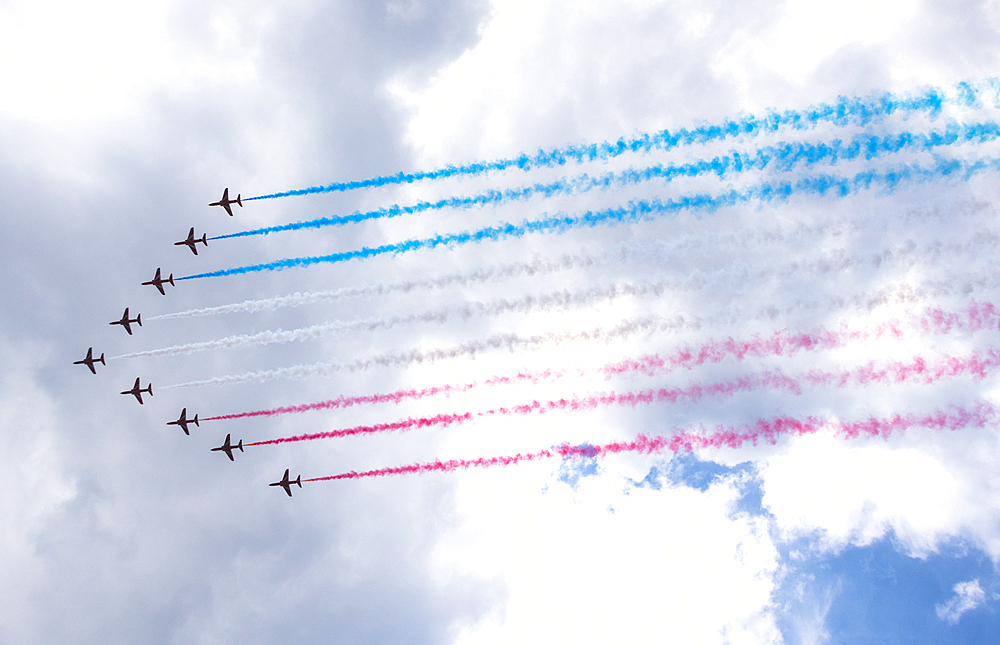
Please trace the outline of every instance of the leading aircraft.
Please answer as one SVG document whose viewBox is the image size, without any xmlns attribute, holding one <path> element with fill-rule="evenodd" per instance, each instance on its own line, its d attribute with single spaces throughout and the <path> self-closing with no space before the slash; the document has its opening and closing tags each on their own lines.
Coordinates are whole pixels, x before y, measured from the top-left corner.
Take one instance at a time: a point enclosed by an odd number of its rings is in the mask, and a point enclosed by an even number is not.
<svg viewBox="0 0 1000 645">
<path fill-rule="evenodd" d="M 297 484 L 301 489 L 301 474 L 294 480 L 289 480 L 289 470 L 287 468 L 281 481 L 269 484 L 269 486 L 279 486 L 283 487 L 288 496 L 292 497 L 291 488 L 291 484 Z"/>
<path fill-rule="evenodd" d="M 211 451 L 224 451 L 230 459 L 231 461 L 235 461 L 232 453 L 233 449 L 239 449 L 242 453 L 244 450 L 242 441 L 241 439 L 237 445 L 231 445 L 230 438 L 231 434 L 227 434 L 224 444 L 220 447 L 212 448 Z"/>
<path fill-rule="evenodd" d="M 167 279 L 161 278 L 161 270 L 158 266 L 154 277 L 151 281 L 143 282 L 141 286 L 151 285 L 156 287 L 162 295 L 166 295 L 162 284 L 168 283 L 172 286 L 175 286 L 172 272 Z"/>
<path fill-rule="evenodd" d="M 133 388 L 130 390 L 123 391 L 119 394 L 126 395 L 134 395 L 140 404 L 143 404 L 142 396 L 140 395 L 144 392 L 148 392 L 151 397 L 153 395 L 151 382 L 146 388 L 140 388 L 140 378 L 137 376 Z"/>
<path fill-rule="evenodd" d="M 209 206 L 222 206 L 230 216 L 234 216 L 229 204 L 235 203 L 242 207 L 241 198 L 240 193 L 235 200 L 229 200 L 228 186 L 224 191 L 222 198 L 218 202 L 210 203 Z"/>
<path fill-rule="evenodd" d="M 174 245 L 188 245 L 191 251 L 196 255 L 198 255 L 198 251 L 195 245 L 199 242 L 203 243 L 207 248 L 207 232 L 200 239 L 196 238 L 194 233 L 195 229 L 192 226 L 186 239 L 178 242 L 175 242 Z"/>
<path fill-rule="evenodd" d="M 87 356 L 82 360 L 73 362 L 73 364 L 84 364 L 96 375 L 96 370 L 93 363 L 99 362 L 103 365 L 106 365 L 103 352 L 97 360 L 93 358 L 92 346 L 88 350 Z"/>
<path fill-rule="evenodd" d="M 180 417 L 175 421 L 167 422 L 167 425 L 179 425 L 186 435 L 189 435 L 188 424 L 193 422 L 195 425 L 200 427 L 198 413 L 191 419 L 186 419 L 186 408 L 183 408 Z"/>
<path fill-rule="evenodd" d="M 129 309 L 127 306 L 121 319 L 121 320 L 109 322 L 112 325 L 118 324 L 123 326 L 130 336 L 132 334 L 130 324 L 134 322 L 142 326 L 141 319 L 141 314 L 137 314 L 136 319 L 129 319 Z"/>
</svg>

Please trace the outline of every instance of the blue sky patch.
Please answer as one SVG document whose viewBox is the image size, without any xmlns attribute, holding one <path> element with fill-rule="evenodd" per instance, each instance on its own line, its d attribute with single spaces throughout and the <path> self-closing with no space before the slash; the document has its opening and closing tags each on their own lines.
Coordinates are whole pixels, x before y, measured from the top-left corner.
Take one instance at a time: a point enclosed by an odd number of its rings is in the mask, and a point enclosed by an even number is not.
<svg viewBox="0 0 1000 645">
<path fill-rule="evenodd" d="M 997 643 L 1000 638 L 999 592 L 1000 579 L 990 559 L 984 552 L 957 543 L 923 560 L 907 556 L 890 537 L 866 547 L 849 547 L 837 554 L 816 556 L 797 562 L 795 558 L 810 550 L 807 538 L 781 546 L 782 560 L 793 568 L 776 595 L 776 602 L 785 609 L 779 623 L 787 644 L 808 643 L 819 633 L 827 633 L 830 643 L 848 643 L 853 645 L 898 644 L 916 645 L 952 643 L 975 644 Z M 966 593 L 964 606 L 962 592 L 974 589 L 971 599 Z"/>
</svg>

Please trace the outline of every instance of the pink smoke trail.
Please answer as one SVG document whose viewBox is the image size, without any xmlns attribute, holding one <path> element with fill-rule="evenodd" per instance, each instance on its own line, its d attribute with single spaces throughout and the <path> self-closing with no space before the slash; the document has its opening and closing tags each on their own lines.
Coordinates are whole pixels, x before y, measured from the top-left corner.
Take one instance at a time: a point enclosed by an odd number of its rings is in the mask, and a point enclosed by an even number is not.
<svg viewBox="0 0 1000 645">
<path fill-rule="evenodd" d="M 246 444 L 247 446 L 268 445 L 398 431 L 463 423 L 484 416 L 523 415 L 553 411 L 578 411 L 613 406 L 632 406 L 698 400 L 707 396 L 731 396 L 737 392 L 765 388 L 787 391 L 797 395 L 801 393 L 803 383 L 825 386 L 843 387 L 884 383 L 914 382 L 924 384 L 931 384 L 941 379 L 967 373 L 978 379 L 985 378 L 987 372 L 1000 366 L 1000 352 L 991 350 L 986 360 L 975 354 L 968 357 L 948 357 L 930 366 L 921 356 L 908 363 L 894 362 L 878 370 L 872 362 L 857 369 L 838 372 L 825 372 L 813 370 L 802 377 L 791 377 L 778 372 L 768 371 L 718 383 L 696 384 L 683 388 L 663 388 L 621 393 L 612 392 L 540 402 L 536 401 L 510 407 L 500 407 L 474 413 L 441 414 L 431 417 L 411 418 L 394 422 L 366 425 L 331 431 L 298 435 Z"/>
<path fill-rule="evenodd" d="M 473 419 L 473 413 L 465 413 L 461 414 L 440 414 L 432 417 L 416 418 L 411 418 L 401 421 L 369 425 L 325 432 L 306 434 L 243 444 L 248 446 L 271 445 L 319 439 L 336 438 L 361 434 L 369 434 L 382 432 L 399 431 L 432 426 L 447 426 L 453 423 L 460 423 Z"/>
<path fill-rule="evenodd" d="M 720 341 L 710 340 L 696 349 L 680 348 L 667 355 L 653 354 L 608 365 L 600 369 L 607 378 L 628 373 L 639 373 L 652 376 L 681 368 L 689 369 L 708 363 L 717 363 L 729 356 L 741 361 L 748 357 L 790 356 L 800 351 L 830 350 L 842 347 L 848 343 L 881 339 L 886 337 L 901 338 L 909 328 L 925 334 L 943 335 L 955 330 L 979 331 L 1000 329 L 1000 313 L 993 304 L 973 302 L 966 312 L 959 314 L 928 307 L 922 316 L 911 316 L 908 321 L 893 319 L 868 328 L 852 330 L 844 326 L 839 330 L 831 330 L 821 327 L 817 331 L 806 333 L 792 333 L 785 330 L 776 331 L 770 336 L 755 335 L 749 340 L 724 339 Z"/>
<path fill-rule="evenodd" d="M 506 385 L 522 382 L 537 383 L 541 381 L 558 379 L 565 375 L 564 371 L 543 370 L 539 372 L 523 372 L 510 376 L 495 376 L 480 382 L 472 382 L 464 384 L 447 384 L 420 389 L 409 389 L 380 394 L 353 396 L 343 396 L 325 401 L 253 411 L 203 418 L 202 421 L 239 419 L 248 417 L 271 416 L 320 410 L 345 408 L 357 405 L 387 403 L 398 404 L 405 400 L 417 400 L 433 396 L 467 392 L 478 387 Z"/>
<path fill-rule="evenodd" d="M 664 388 L 628 394 L 605 394 L 579 399 L 551 401 L 543 405 L 536 402 L 528 406 L 518 406 L 513 409 L 501 408 L 477 413 L 478 416 L 504 414 L 520 411 L 567 409 L 585 409 L 599 405 L 665 402 L 674 403 L 681 400 L 695 400 L 707 396 L 731 396 L 737 392 L 768 388 L 801 394 L 803 383 L 816 386 L 840 387 L 868 385 L 874 383 L 900 383 L 909 382 L 929 385 L 941 379 L 967 373 L 978 379 L 985 378 L 987 372 L 1000 367 L 1000 351 L 990 348 L 985 358 L 976 353 L 963 357 L 947 356 L 932 364 L 918 356 L 908 362 L 894 361 L 877 368 L 873 362 L 855 369 L 836 372 L 813 370 L 801 376 L 787 376 L 778 371 L 767 371 L 749 375 L 726 382 L 691 385 L 685 388 Z M 203 418 L 202 421 L 235 419 L 350 407 L 359 404 L 398 403 L 408 399 L 417 400 L 441 394 L 461 393 L 479 387 L 557 379 L 565 376 L 567 372 L 546 370 L 541 372 L 522 372 L 512 376 L 495 376 L 480 383 L 474 382 L 458 385 L 444 385 L 421 389 L 400 390 L 391 393 L 339 398 L 320 402 Z"/>
<path fill-rule="evenodd" d="M 872 417 L 862 421 L 846 422 L 837 420 L 825 421 L 810 416 L 803 419 L 784 417 L 768 420 L 760 420 L 751 425 L 739 428 L 717 426 L 715 431 L 708 434 L 684 431 L 672 436 L 654 436 L 638 435 L 634 440 L 614 442 L 595 446 L 590 445 L 572 446 L 568 444 L 532 453 L 465 460 L 459 459 L 421 463 L 359 472 L 355 471 L 329 476 L 302 480 L 309 482 L 380 477 L 431 472 L 446 472 L 513 464 L 558 456 L 564 459 L 579 457 L 592 458 L 627 452 L 643 454 L 658 454 L 667 451 L 677 452 L 705 448 L 739 448 L 749 441 L 756 446 L 761 439 L 775 446 L 780 435 L 800 436 L 815 433 L 825 428 L 831 428 L 835 434 L 850 439 L 863 435 L 888 439 L 892 433 L 901 433 L 911 428 L 920 427 L 953 431 L 972 426 L 980 428 L 996 420 L 996 409 L 987 404 L 979 404 L 972 410 L 954 407 L 950 413 L 940 410 L 924 415 L 894 415 L 880 419 Z"/>
</svg>

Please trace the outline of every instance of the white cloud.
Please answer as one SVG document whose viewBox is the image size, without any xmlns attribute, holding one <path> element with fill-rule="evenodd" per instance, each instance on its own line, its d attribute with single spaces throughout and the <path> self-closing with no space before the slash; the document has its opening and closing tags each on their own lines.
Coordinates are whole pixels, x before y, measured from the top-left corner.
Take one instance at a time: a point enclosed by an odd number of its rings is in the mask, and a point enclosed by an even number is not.
<svg viewBox="0 0 1000 645">
<path fill-rule="evenodd" d="M 951 624 L 957 624 L 963 614 L 978 607 L 984 601 L 986 596 L 985 592 L 980 586 L 978 578 L 970 581 L 957 583 L 954 588 L 955 595 L 945 603 L 935 605 L 935 612 L 939 619 Z"/>
<path fill-rule="evenodd" d="M 647 458 L 609 458 L 601 463 L 602 475 L 581 478 L 575 490 L 550 478 L 553 462 L 518 467 L 518 473 L 500 470 L 456 474 L 458 523 L 444 534 L 437 548 L 436 576 L 445 580 L 458 573 L 492 581 L 505 594 L 490 616 L 472 625 L 461 626 L 455 643 L 498 643 L 605 642 L 660 643 L 666 640 L 689 643 L 781 643 L 770 603 L 777 567 L 777 555 L 764 518 L 732 513 L 741 489 L 733 479 L 719 480 L 705 492 L 685 487 L 630 488 L 625 481 L 653 463 Z"/>
</svg>

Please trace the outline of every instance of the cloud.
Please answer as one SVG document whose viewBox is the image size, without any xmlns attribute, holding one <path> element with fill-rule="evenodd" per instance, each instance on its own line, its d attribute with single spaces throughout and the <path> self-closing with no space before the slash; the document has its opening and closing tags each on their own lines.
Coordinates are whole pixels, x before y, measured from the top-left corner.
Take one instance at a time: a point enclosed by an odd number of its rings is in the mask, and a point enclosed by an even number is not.
<svg viewBox="0 0 1000 645">
<path fill-rule="evenodd" d="M 986 598 L 986 593 L 980 586 L 978 579 L 957 583 L 954 587 L 955 596 L 944 603 L 935 605 L 935 612 L 939 619 L 953 625 L 957 624 L 963 614 L 978 607 Z"/>
</svg>

